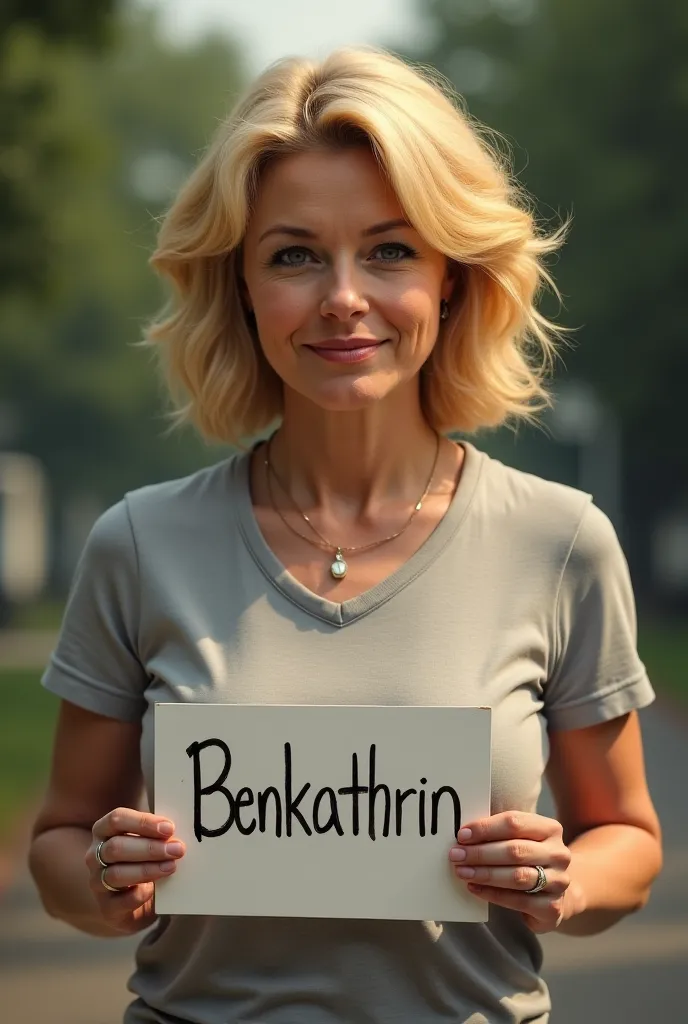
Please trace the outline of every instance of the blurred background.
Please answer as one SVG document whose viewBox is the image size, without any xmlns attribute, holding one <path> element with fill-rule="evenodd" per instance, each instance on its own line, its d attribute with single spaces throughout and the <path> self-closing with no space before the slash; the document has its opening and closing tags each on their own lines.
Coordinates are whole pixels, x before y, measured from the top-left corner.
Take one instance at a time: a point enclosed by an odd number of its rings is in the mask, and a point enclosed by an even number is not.
<svg viewBox="0 0 688 1024">
<path fill-rule="evenodd" d="M 165 439 L 164 398 L 148 355 L 133 346 L 164 296 L 148 265 L 158 219 L 242 86 L 269 62 L 292 52 L 320 56 L 341 43 L 378 43 L 440 69 L 464 96 L 470 113 L 499 133 L 499 141 L 550 227 L 573 215 L 570 239 L 552 267 L 565 305 L 545 297 L 543 309 L 576 332 L 556 371 L 556 404 L 538 430 L 484 432 L 474 441 L 509 464 L 590 491 L 616 526 L 630 565 L 639 611 L 639 647 L 661 699 L 644 717 L 648 770 L 665 831 L 668 863 L 648 909 L 605 935 L 589 940 L 547 939 L 546 964 L 558 1024 L 685 1019 L 682 971 L 688 961 L 688 821 L 681 781 L 688 773 L 688 449 L 685 384 L 688 379 L 688 199 L 684 170 L 688 157 L 688 7 L 679 0 L 576 0 L 349 0 L 343 5 L 304 0 L 4 0 L 0 12 L 0 847 L 0 1004 L 6 1024 L 118 1024 L 124 1007 L 132 944 L 83 938 L 44 918 L 22 870 L 27 827 L 45 778 L 56 702 L 36 685 L 59 625 L 64 598 L 85 537 L 98 514 L 132 488 L 192 471 L 227 454 L 201 443 L 190 433 Z"/>
</svg>

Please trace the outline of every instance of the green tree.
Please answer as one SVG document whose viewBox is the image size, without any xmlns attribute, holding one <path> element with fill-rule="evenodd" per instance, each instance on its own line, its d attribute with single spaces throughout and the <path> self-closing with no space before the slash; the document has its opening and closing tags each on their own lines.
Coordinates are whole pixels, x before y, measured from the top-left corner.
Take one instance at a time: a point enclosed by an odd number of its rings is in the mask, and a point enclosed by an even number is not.
<svg viewBox="0 0 688 1024">
<path fill-rule="evenodd" d="M 50 59 L 55 49 L 62 47 L 68 52 L 75 47 L 100 50 L 107 41 L 115 4 L 112 0 L 6 0 L 0 12 L 0 295 L 11 288 L 24 287 L 36 292 L 45 289 L 49 275 L 49 253 L 45 240 L 49 212 L 45 202 L 46 185 L 74 159 L 70 137 L 50 129 L 45 117 L 50 107 L 51 80 Z"/>
<path fill-rule="evenodd" d="M 554 223 L 571 212 L 573 229 L 553 271 L 566 300 L 562 320 L 576 329 L 575 350 L 564 357 L 569 374 L 588 380 L 619 415 L 623 426 L 626 461 L 627 509 L 633 527 L 629 542 L 639 570 L 646 569 L 649 531 L 659 512 L 687 493 L 688 457 L 683 388 L 688 375 L 688 345 L 685 338 L 688 296 L 682 281 L 688 259 L 688 197 L 681 172 L 688 158 L 688 139 L 681 127 L 688 121 L 688 7 L 673 0 L 631 0 L 601 4 L 590 0 L 430 0 L 422 8 L 436 30 L 434 47 L 416 56 L 437 66 L 465 96 L 472 114 L 504 135 L 511 145 L 518 176 L 537 200 L 542 219 Z"/>
<path fill-rule="evenodd" d="M 206 144 L 218 118 L 225 113 L 242 77 L 240 56 L 227 41 L 209 38 L 180 49 L 162 40 L 154 15 L 137 11 L 119 23 L 110 48 L 95 55 L 82 49 L 59 47 L 47 52 L 32 34 L 16 43 L 15 59 L 21 68 L 40 63 L 49 88 L 41 113 L 32 126 L 39 147 L 51 136 L 70 139 L 71 161 L 42 182 L 43 218 L 41 245 L 47 250 L 48 279 L 40 294 L 22 277 L 0 294 L 0 405 L 9 406 L 15 418 L 14 446 L 38 456 L 47 468 L 55 509 L 83 493 L 104 504 L 119 498 L 125 489 L 188 471 L 219 454 L 203 447 L 191 434 L 164 439 L 163 395 L 149 357 L 133 345 L 140 339 L 143 324 L 163 299 L 163 292 L 147 262 L 155 242 L 156 220 Z"/>
<path fill-rule="evenodd" d="M 0 39 L 5 38 L 12 29 L 21 24 L 32 26 L 47 38 L 55 40 L 74 40 L 90 46 L 99 45 L 106 39 L 111 18 L 117 6 L 117 0 L 4 0 L 0 15 Z"/>
</svg>

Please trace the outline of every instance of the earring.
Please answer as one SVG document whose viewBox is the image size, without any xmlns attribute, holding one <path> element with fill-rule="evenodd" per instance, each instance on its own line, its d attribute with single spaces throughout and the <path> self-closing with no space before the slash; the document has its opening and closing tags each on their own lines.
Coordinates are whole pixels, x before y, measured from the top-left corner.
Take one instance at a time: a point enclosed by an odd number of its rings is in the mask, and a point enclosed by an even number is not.
<svg viewBox="0 0 688 1024">
<path fill-rule="evenodd" d="M 440 320 L 445 321 L 448 319 L 450 310 L 447 300 L 442 299 L 440 303 Z"/>
</svg>

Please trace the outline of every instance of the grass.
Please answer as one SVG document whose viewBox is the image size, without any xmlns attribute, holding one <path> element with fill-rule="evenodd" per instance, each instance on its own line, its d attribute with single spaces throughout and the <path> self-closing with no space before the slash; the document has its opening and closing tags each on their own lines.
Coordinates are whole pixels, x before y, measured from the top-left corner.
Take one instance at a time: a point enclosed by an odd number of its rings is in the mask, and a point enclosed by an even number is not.
<svg viewBox="0 0 688 1024">
<path fill-rule="evenodd" d="M 641 618 L 639 628 L 638 651 L 647 668 L 651 681 L 658 692 L 664 692 L 684 702 L 684 706 L 688 709 L 688 623 L 677 621 L 654 621 Z"/>
<path fill-rule="evenodd" d="M 2 713 L 0 720 L 0 844 L 7 837 L 13 821 L 30 810 L 46 779 L 49 767 L 53 732 L 59 701 L 40 686 L 38 671 L 5 671 L 0 672 L 0 694 Z"/>
<path fill-rule="evenodd" d="M 45 782 L 49 766 L 53 730 L 59 703 L 55 697 L 43 690 L 39 683 L 39 671 L 16 671 L 0 670 L 0 693 L 2 712 L 0 719 L 0 843 L 7 837 L 12 821 L 31 808 Z M 642 620 L 639 635 L 639 652 L 647 667 L 651 680 L 658 691 L 664 691 L 683 701 L 688 709 L 688 629 L 679 623 Z"/>
<path fill-rule="evenodd" d="M 59 630 L 64 612 L 64 601 L 48 599 L 25 605 L 20 605 L 14 609 L 11 621 L 9 624 L 12 629 L 25 630 Z"/>
</svg>

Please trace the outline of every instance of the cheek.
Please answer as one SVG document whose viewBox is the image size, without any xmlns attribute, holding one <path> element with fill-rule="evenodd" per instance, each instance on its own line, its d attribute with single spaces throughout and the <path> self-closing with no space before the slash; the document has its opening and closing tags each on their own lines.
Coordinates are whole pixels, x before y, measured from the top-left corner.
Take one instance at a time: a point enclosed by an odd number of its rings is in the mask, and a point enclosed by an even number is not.
<svg viewBox="0 0 688 1024">
<path fill-rule="evenodd" d="M 312 306 L 312 301 L 309 296 L 307 288 L 295 286 L 295 282 L 286 283 L 276 282 L 264 285 L 255 298 L 255 310 L 261 335 L 266 343 L 278 345 L 288 339 L 302 324 Z"/>
<path fill-rule="evenodd" d="M 418 288 L 406 291 L 394 304 L 394 311 L 390 310 L 390 315 L 394 317 L 394 322 L 402 334 L 412 335 L 416 337 L 425 337 L 434 322 L 434 305 L 427 290 Z"/>
</svg>

